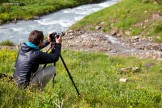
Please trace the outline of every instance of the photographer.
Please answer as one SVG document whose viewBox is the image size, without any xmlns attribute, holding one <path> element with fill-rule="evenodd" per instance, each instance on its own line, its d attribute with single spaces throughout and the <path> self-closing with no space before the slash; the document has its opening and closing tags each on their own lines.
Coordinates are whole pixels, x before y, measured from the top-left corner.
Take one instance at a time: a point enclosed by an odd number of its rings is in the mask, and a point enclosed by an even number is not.
<svg viewBox="0 0 162 108">
<path fill-rule="evenodd" d="M 18 87 L 25 88 L 30 85 L 32 86 L 36 85 L 35 86 L 41 87 L 42 90 L 49 81 L 56 73 L 56 68 L 52 65 L 48 66 L 45 68 L 39 65 L 42 64 L 53 63 L 58 61 L 61 50 L 61 46 L 62 38 L 61 36 L 57 37 L 55 37 L 55 45 L 52 49 L 51 53 L 50 54 L 40 51 L 43 48 L 50 44 L 50 42 L 53 42 L 49 34 L 48 36 L 48 40 L 47 40 L 44 42 L 43 43 L 44 36 L 42 31 L 35 30 L 31 32 L 28 38 L 28 42 L 21 44 L 20 47 L 17 58 L 15 66 L 14 77 L 15 78 L 18 85 Z"/>
</svg>

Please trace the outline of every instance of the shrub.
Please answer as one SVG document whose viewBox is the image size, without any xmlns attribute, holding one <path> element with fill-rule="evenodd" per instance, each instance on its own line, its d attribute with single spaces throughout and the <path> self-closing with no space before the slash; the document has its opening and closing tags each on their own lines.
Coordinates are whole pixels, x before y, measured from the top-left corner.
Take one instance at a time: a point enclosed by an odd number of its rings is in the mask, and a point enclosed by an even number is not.
<svg viewBox="0 0 162 108">
<path fill-rule="evenodd" d="M 15 45 L 12 41 L 8 40 L 5 41 L 1 42 L 0 41 L 0 46 L 14 46 Z"/>
<path fill-rule="evenodd" d="M 10 18 L 10 15 L 7 13 L 4 13 L 0 14 L 0 19 L 4 20 L 5 21 Z"/>
</svg>

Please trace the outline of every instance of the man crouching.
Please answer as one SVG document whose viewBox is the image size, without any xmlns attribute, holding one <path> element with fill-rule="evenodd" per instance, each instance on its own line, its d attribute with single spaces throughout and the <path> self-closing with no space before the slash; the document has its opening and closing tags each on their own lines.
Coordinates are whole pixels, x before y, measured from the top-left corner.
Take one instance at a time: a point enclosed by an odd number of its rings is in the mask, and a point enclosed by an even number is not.
<svg viewBox="0 0 162 108">
<path fill-rule="evenodd" d="M 48 40 L 47 40 L 44 42 L 43 43 L 44 37 L 43 32 L 41 31 L 35 30 L 31 32 L 28 38 L 28 42 L 21 44 L 20 47 L 17 57 L 15 68 L 13 76 L 16 81 L 18 85 L 18 87 L 24 88 L 24 89 L 28 87 L 26 86 L 33 85 L 38 85 L 43 89 L 45 86 L 49 81 L 56 73 L 56 68 L 52 65 L 48 66 L 45 68 L 44 68 L 39 64 L 44 64 L 53 63 L 58 61 L 61 50 L 62 37 L 60 36 L 57 38 L 55 38 L 56 41 L 55 46 L 56 47 L 52 48 L 52 52 L 50 54 L 40 51 L 43 48 L 50 44 L 51 40 L 50 37 L 50 33 L 48 36 Z"/>
</svg>

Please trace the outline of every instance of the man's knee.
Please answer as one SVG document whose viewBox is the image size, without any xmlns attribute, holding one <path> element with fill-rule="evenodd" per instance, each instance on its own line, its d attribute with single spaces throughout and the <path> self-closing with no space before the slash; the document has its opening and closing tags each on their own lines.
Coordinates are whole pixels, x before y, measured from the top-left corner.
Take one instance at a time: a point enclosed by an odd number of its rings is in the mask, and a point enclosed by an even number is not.
<svg viewBox="0 0 162 108">
<path fill-rule="evenodd" d="M 47 70 L 50 74 L 55 75 L 56 73 L 56 68 L 53 66 L 51 65 L 47 67 Z"/>
</svg>

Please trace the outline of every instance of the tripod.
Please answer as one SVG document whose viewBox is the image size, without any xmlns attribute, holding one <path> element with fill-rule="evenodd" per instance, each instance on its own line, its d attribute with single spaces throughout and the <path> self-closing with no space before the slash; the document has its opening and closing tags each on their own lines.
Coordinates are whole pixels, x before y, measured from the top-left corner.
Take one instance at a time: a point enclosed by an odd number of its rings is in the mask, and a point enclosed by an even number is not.
<svg viewBox="0 0 162 108">
<path fill-rule="evenodd" d="M 63 64 L 67 72 L 69 77 L 72 82 L 72 84 L 73 84 L 78 95 L 78 97 L 82 98 L 81 97 L 79 91 L 76 86 L 72 76 L 71 75 L 66 65 L 62 56 L 61 55 L 60 53 L 59 57 L 60 57 Z M 51 47 L 47 50 L 46 54 L 52 47 L 52 44 Z M 54 86 L 54 75 L 53 77 L 53 88 Z M 46 67 L 46 63 L 43 67 L 44 69 Z M 54 63 L 54 66 L 56 66 L 56 63 Z"/>
</svg>

